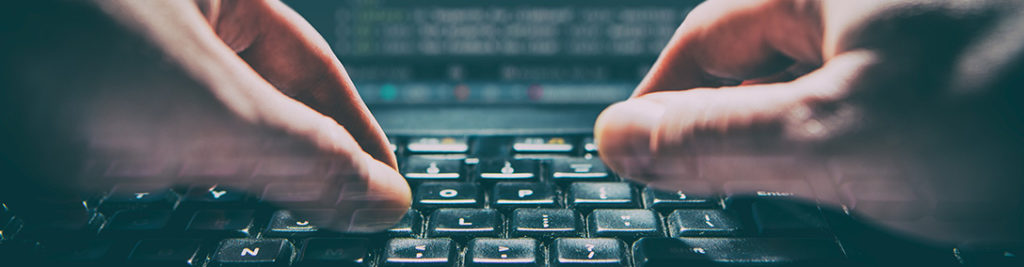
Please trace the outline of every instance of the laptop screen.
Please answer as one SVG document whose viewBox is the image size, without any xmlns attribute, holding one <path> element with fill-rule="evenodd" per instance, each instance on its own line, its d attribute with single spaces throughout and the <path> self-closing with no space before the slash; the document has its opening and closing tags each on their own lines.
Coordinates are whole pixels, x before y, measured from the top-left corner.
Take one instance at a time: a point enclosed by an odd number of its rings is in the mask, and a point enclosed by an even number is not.
<svg viewBox="0 0 1024 267">
<path fill-rule="evenodd" d="M 545 1 L 535 0 L 378 0 L 310 1 L 287 2 L 314 25 L 328 41 L 347 69 L 364 99 L 372 108 L 376 106 L 422 104 L 462 105 L 499 104 L 606 104 L 626 98 L 644 75 L 689 10 L 700 1 L 692 0 L 632 0 L 628 1 L 574 0 Z"/>
</svg>

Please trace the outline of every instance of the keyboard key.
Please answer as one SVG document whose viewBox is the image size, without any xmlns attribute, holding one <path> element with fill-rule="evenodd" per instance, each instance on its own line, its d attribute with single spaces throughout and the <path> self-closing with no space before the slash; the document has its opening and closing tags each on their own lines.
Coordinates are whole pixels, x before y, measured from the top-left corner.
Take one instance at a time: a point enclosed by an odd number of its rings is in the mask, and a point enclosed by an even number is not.
<svg viewBox="0 0 1024 267">
<path fill-rule="evenodd" d="M 250 170 L 254 169 L 256 163 L 245 160 L 220 160 L 198 159 L 193 161 L 187 160 L 183 163 L 178 175 L 183 177 L 202 178 L 236 179 L 241 178 L 247 178 L 249 174 Z"/>
<path fill-rule="evenodd" d="M 124 236 L 133 236 L 157 233 L 159 231 L 165 228 L 170 220 L 172 211 L 163 209 L 155 210 L 123 210 L 116 213 L 111 217 L 110 221 L 104 228 L 105 234 Z"/>
<path fill-rule="evenodd" d="M 616 237 L 630 239 L 642 237 L 656 236 L 660 236 L 662 232 L 657 214 L 650 210 L 638 209 L 626 209 L 622 210 L 602 209 L 596 209 L 589 215 L 590 235 L 596 237 Z"/>
<path fill-rule="evenodd" d="M 107 266 L 112 260 L 112 250 L 114 250 L 114 243 L 108 240 L 66 240 L 62 242 L 53 242 L 45 245 L 43 253 L 46 264 L 41 264 L 44 266 Z"/>
<path fill-rule="evenodd" d="M 585 152 L 587 152 L 592 153 L 597 152 L 598 148 L 595 142 L 593 137 L 585 137 L 583 141 L 583 147 Z"/>
<path fill-rule="evenodd" d="M 413 204 L 417 207 L 482 207 L 483 194 L 479 191 L 477 184 L 463 183 L 452 183 L 431 182 L 421 184 L 416 191 Z"/>
<path fill-rule="evenodd" d="M 778 198 L 784 199 L 794 197 L 801 197 L 809 199 L 814 199 L 815 195 L 809 184 L 805 180 L 793 179 L 791 180 L 750 181 L 730 181 L 723 184 L 723 189 L 728 197 L 738 196 L 773 199 Z"/>
<path fill-rule="evenodd" d="M 389 241 L 385 247 L 382 258 L 383 266 L 452 266 L 457 258 L 458 252 L 453 241 L 448 238 L 434 238 L 424 239 L 402 238 L 396 238 Z"/>
<path fill-rule="evenodd" d="M 510 227 L 511 236 L 525 236 L 539 238 L 566 237 L 577 236 L 580 223 L 579 218 L 573 210 L 565 209 L 515 209 Z"/>
<path fill-rule="evenodd" d="M 429 229 L 429 236 L 434 237 L 453 237 L 457 238 L 472 237 L 497 237 L 500 233 L 502 225 L 502 215 L 495 210 L 491 209 L 438 209 L 431 214 Z"/>
<path fill-rule="evenodd" d="M 264 234 L 268 236 L 277 237 L 292 237 L 313 235 L 321 230 L 316 224 L 328 225 L 332 223 L 337 212 L 334 210 L 325 209 L 323 210 L 299 210 L 299 214 L 306 214 L 306 217 L 298 217 L 288 210 L 279 210 L 273 213 L 270 221 Z"/>
<path fill-rule="evenodd" d="M 211 236 L 228 237 L 246 237 L 250 235 L 251 228 L 253 227 L 254 214 L 254 210 L 202 210 L 194 213 L 187 226 L 186 231 L 193 235 L 205 237 Z"/>
<path fill-rule="evenodd" d="M 551 263 L 555 266 L 627 266 L 627 261 L 625 258 L 625 248 L 623 242 L 616 239 L 610 238 L 560 238 L 556 239 L 551 250 Z"/>
<path fill-rule="evenodd" d="M 495 184 L 491 202 L 494 207 L 505 208 L 537 207 L 557 207 L 554 185 L 542 183 L 516 182 L 502 182 Z"/>
<path fill-rule="evenodd" d="M 983 266 L 988 267 L 1001 267 L 1024 266 L 1024 258 L 1021 257 L 1024 255 L 1024 242 L 1018 241 L 1016 242 L 1005 242 L 985 244 L 969 243 L 964 244 L 958 247 L 958 255 L 966 266 L 979 267 Z"/>
<path fill-rule="evenodd" d="M 633 247 L 635 267 L 678 266 L 832 266 L 842 265 L 845 261 L 843 254 L 835 242 L 830 240 L 822 239 L 769 238 L 645 238 L 638 241 Z"/>
<path fill-rule="evenodd" d="M 675 209 L 688 208 L 711 208 L 718 204 L 714 199 L 710 197 L 688 194 L 681 190 L 677 191 L 663 191 L 648 187 L 644 189 L 643 196 L 647 207 L 661 211 L 670 211 Z M 701 192 L 710 192 L 710 185 L 706 188 L 698 189 Z"/>
<path fill-rule="evenodd" d="M 198 240 L 179 239 L 148 239 L 137 242 L 128 257 L 127 262 L 131 265 L 135 266 L 186 267 L 195 266 L 199 263 L 201 250 L 200 243 Z"/>
<path fill-rule="evenodd" d="M 296 266 L 305 267 L 331 266 L 346 267 L 366 266 L 366 261 L 368 254 L 368 250 L 366 244 L 367 240 L 354 238 L 311 238 L 304 243 L 299 257 Z"/>
<path fill-rule="evenodd" d="M 147 208 L 172 209 L 178 204 L 179 196 L 168 187 L 163 185 L 135 184 L 121 184 L 114 187 L 110 193 L 101 201 L 100 206 L 101 211 L 109 214 L 118 210 L 126 209 Z"/>
<path fill-rule="evenodd" d="M 524 180 L 535 179 L 539 164 L 536 160 L 526 159 L 518 159 L 516 160 L 499 160 L 497 161 L 489 160 L 481 162 L 478 167 L 480 180 L 488 181 Z"/>
<path fill-rule="evenodd" d="M 58 239 L 89 238 L 95 236 L 99 228 L 105 221 L 104 216 L 98 213 L 92 212 L 83 208 L 65 209 L 49 210 L 23 217 L 24 225 L 24 229 L 19 233 L 19 238 L 28 239 Z M 6 221 L 0 223 L 0 230 L 6 229 L 2 226 Z"/>
<path fill-rule="evenodd" d="M 420 157 L 415 156 L 407 158 L 402 167 L 402 172 L 405 178 L 409 180 L 457 180 L 461 178 L 461 167 L 464 160 L 458 159 L 447 159 Z"/>
<path fill-rule="evenodd" d="M 186 193 L 182 204 L 187 206 L 206 207 L 223 207 L 236 206 L 244 203 L 247 199 L 245 191 L 234 188 L 230 188 L 219 185 L 196 185 L 190 187 Z"/>
<path fill-rule="evenodd" d="M 753 221 L 760 235 L 785 236 L 824 235 L 828 233 L 828 226 L 817 207 L 808 204 L 783 201 L 760 200 L 751 204 L 751 212 Z"/>
<path fill-rule="evenodd" d="M 740 220 L 731 214 L 721 210 L 707 209 L 709 210 L 677 210 L 672 212 L 668 217 L 666 221 L 671 236 L 676 237 L 705 236 L 733 236 L 740 232 Z"/>
<path fill-rule="evenodd" d="M 573 151 L 574 146 L 563 137 L 519 137 L 514 140 L 513 147 L 513 151 L 521 153 L 564 153 Z"/>
<path fill-rule="evenodd" d="M 540 261 L 539 256 L 537 252 L 538 244 L 536 240 L 527 238 L 507 239 L 487 238 L 478 238 L 472 240 L 468 246 L 466 258 L 466 266 L 537 266 Z"/>
<path fill-rule="evenodd" d="M 931 209 L 915 185 L 905 181 L 897 180 L 850 180 L 842 184 L 839 188 L 839 193 L 847 207 L 854 211 L 869 214 L 878 219 L 894 221 L 914 220 L 931 213 Z"/>
<path fill-rule="evenodd" d="M 585 181 L 606 180 L 611 178 L 607 168 L 598 158 L 555 158 L 551 164 L 550 177 L 556 181 Z"/>
<path fill-rule="evenodd" d="M 420 213 L 416 210 L 410 209 L 395 225 L 387 230 L 387 233 L 391 236 L 413 236 L 419 233 L 421 228 L 422 220 Z"/>
<path fill-rule="evenodd" d="M 389 150 L 393 153 L 397 153 L 398 149 L 398 140 L 394 138 L 388 138 L 388 144 Z"/>
<path fill-rule="evenodd" d="M 260 177 L 306 177 L 324 173 L 329 167 L 329 162 L 313 159 L 288 159 L 286 160 L 266 160 L 259 162 L 253 172 L 253 176 Z"/>
<path fill-rule="evenodd" d="M 290 182 L 277 182 L 267 184 L 261 197 L 261 201 L 288 207 L 316 207 L 331 206 L 336 199 L 331 199 L 337 196 L 328 192 L 334 187 L 329 186 L 327 182 L 297 182 L 294 181 Z"/>
<path fill-rule="evenodd" d="M 287 239 L 227 239 L 220 242 L 217 249 L 210 259 L 210 266 L 288 266 L 290 263 L 293 246 Z"/>
<path fill-rule="evenodd" d="M 427 153 L 450 154 L 457 154 L 466 153 L 468 150 L 468 145 L 467 138 L 463 137 L 422 137 L 418 138 L 413 138 L 408 141 L 406 148 L 407 151 L 411 153 Z"/>
<path fill-rule="evenodd" d="M 583 182 L 570 184 L 570 203 L 573 207 L 580 208 L 628 208 L 635 207 L 636 204 L 633 191 L 629 184 L 625 183 L 607 182 Z"/>
</svg>

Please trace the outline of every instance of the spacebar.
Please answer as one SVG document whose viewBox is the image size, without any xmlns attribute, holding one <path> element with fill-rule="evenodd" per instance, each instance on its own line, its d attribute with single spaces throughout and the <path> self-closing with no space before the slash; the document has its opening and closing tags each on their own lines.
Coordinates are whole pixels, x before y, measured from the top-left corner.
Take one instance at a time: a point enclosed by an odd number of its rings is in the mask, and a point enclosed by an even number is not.
<svg viewBox="0 0 1024 267">
<path fill-rule="evenodd" d="M 645 238 L 638 241 L 634 247 L 635 262 L 637 267 L 667 266 L 840 266 L 845 265 L 847 259 L 834 241 L 825 239 L 791 238 Z"/>
</svg>

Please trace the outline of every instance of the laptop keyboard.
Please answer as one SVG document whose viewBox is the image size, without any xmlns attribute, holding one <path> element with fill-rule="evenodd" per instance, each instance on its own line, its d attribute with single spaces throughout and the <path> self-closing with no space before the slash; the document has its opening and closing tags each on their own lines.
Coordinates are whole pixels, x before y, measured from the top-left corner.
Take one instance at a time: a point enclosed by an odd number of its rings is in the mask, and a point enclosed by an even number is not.
<svg viewBox="0 0 1024 267">
<path fill-rule="evenodd" d="M 513 136 L 401 137 L 390 139 L 399 158 L 400 170 L 412 187 L 413 206 L 397 224 L 380 234 L 344 234 L 321 229 L 289 211 L 258 205 L 260 198 L 301 202 L 312 196 L 304 194 L 278 194 L 277 187 L 287 186 L 292 193 L 299 184 L 270 183 L 256 196 L 213 184 L 168 188 L 135 183 L 119 185 L 103 195 L 83 202 L 87 208 L 69 206 L 50 211 L 28 223 L 2 205 L 0 212 L 0 263 L 72 266 L 572 266 L 831 266 L 852 264 L 850 253 L 840 242 L 817 207 L 784 200 L 790 193 L 775 190 L 747 198 L 691 194 L 686 191 L 661 191 L 624 180 L 604 166 L 590 136 L 517 137 Z M 323 167 L 316 163 L 279 163 L 269 164 L 237 164 L 251 169 L 230 173 L 254 176 L 292 175 Z M 182 165 L 179 170 L 162 170 L 155 173 L 181 172 L 188 168 Z M 320 214 L 317 210 L 306 210 L 303 214 Z"/>
</svg>

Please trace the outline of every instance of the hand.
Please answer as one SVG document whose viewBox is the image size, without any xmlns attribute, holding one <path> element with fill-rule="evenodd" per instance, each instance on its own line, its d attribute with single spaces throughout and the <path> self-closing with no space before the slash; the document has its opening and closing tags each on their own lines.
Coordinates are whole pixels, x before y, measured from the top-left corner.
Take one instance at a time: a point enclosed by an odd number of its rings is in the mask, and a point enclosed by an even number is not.
<svg viewBox="0 0 1024 267">
<path fill-rule="evenodd" d="M 631 99 L 611 106 L 601 114 L 594 130 L 603 159 L 621 175 L 664 188 L 690 190 L 694 193 L 751 193 L 763 186 L 765 189 L 791 191 L 804 198 L 837 208 L 851 209 L 856 216 L 923 240 L 961 242 L 1021 238 L 1022 167 L 1021 115 L 1019 86 L 1024 47 L 1020 4 L 1011 1 L 934 2 L 934 1 L 708 1 L 691 11 Z M 700 187 L 686 187 L 694 182 L 710 183 L 712 192 L 693 192 Z"/>
<path fill-rule="evenodd" d="M 6 176 L 3 196 L 14 208 L 60 194 L 93 194 L 123 183 L 140 183 L 165 185 L 218 183 L 222 186 L 249 189 L 257 196 L 268 183 L 283 183 L 324 194 L 322 205 L 337 210 L 335 222 L 320 226 L 336 230 L 376 231 L 399 219 L 410 205 L 410 189 L 396 170 L 395 157 L 388 148 L 382 131 L 360 98 L 344 69 L 320 35 L 296 13 L 279 1 L 122 1 L 27 3 L 5 18 L 28 29 L 12 29 L 14 43 L 5 46 L 5 69 L 14 71 L 3 94 L 4 114 L 17 114 L 4 129 L 4 170 L 18 175 Z M 334 167 L 313 177 L 260 177 L 213 180 L 202 175 L 168 174 L 168 168 L 223 162 L 252 163 L 299 160 Z M 160 163 L 160 179 L 139 181 L 147 177 L 113 178 L 102 170 L 81 176 L 78 170 L 101 164 L 94 159 L 108 159 Z M 271 197 L 270 202 L 288 208 L 296 208 Z M 373 225 L 351 225 L 363 219 Z M 312 194 L 303 190 L 293 194 Z"/>
</svg>

